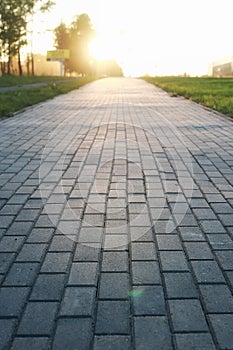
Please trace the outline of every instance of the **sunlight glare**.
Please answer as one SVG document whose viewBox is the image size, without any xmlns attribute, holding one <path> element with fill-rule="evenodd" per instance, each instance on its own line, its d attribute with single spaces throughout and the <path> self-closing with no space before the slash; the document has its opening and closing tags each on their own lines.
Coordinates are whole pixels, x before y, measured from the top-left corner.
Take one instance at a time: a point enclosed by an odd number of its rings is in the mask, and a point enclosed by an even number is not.
<svg viewBox="0 0 233 350">
<path fill-rule="evenodd" d="M 91 42 L 89 45 L 89 51 L 92 57 L 97 60 L 101 60 L 114 59 L 116 54 L 114 46 L 111 39 L 100 35 L 99 36 L 97 35 Z"/>
<path fill-rule="evenodd" d="M 144 74 L 158 75 L 171 74 L 181 74 L 188 73 L 194 75 L 206 74 L 208 70 L 208 63 L 225 56 L 232 56 L 232 50 L 230 34 L 233 30 L 232 11 L 224 10 L 232 8 L 232 0 L 217 0 L 213 4 L 213 0 L 199 0 L 187 2 L 187 0 L 155 0 L 120 0 L 116 1 L 102 0 L 80 0 L 76 3 L 72 0 L 56 0 L 56 6 L 53 11 L 52 19 L 46 21 L 50 28 L 56 27 L 52 20 L 57 19 L 58 23 L 63 20 L 69 25 L 76 14 L 85 12 L 89 14 L 97 34 L 95 38 L 90 45 L 90 52 L 93 58 L 98 60 L 115 59 L 123 68 L 125 75 L 138 76 Z M 35 48 L 39 45 L 40 52 L 44 42 L 37 37 Z M 40 17 L 45 23 L 47 14 Z M 38 29 L 34 32 L 42 31 Z"/>
</svg>

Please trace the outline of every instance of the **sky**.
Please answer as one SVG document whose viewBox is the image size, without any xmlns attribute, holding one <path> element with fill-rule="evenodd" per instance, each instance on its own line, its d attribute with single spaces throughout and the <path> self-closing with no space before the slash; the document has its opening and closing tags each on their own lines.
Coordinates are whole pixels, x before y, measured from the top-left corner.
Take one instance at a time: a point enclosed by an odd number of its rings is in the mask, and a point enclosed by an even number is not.
<svg viewBox="0 0 233 350">
<path fill-rule="evenodd" d="M 97 58 L 115 58 L 122 67 L 126 75 L 138 76 L 143 74 L 158 75 L 174 75 L 186 73 L 192 75 L 203 75 L 208 73 L 208 66 L 211 62 L 233 56 L 233 42 L 232 38 L 233 28 L 232 14 L 233 10 L 233 0 L 97 0 L 55 0 L 56 5 L 48 14 L 38 15 L 34 17 L 34 39 L 33 48 L 34 52 L 40 52 L 44 53 L 48 50 L 53 49 L 53 38 L 52 31 L 61 21 L 70 24 L 75 15 L 84 13 L 88 14 L 97 33 L 96 37 L 90 47 L 91 53 Z"/>
</svg>

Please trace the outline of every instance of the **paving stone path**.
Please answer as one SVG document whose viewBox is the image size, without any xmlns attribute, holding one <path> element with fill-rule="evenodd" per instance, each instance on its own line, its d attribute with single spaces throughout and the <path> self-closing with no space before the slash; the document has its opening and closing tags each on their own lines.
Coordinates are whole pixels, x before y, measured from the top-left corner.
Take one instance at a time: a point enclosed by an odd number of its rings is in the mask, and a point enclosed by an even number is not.
<svg viewBox="0 0 233 350">
<path fill-rule="evenodd" d="M 141 80 L 120 78 L 98 80 L 80 89 L 38 105 L 14 117 L 0 120 L 0 349 L 27 350 L 81 350 L 85 349 L 104 350 L 156 350 L 192 350 L 233 349 L 233 186 L 233 123 L 227 118 L 181 98 L 174 98 Z"/>
</svg>

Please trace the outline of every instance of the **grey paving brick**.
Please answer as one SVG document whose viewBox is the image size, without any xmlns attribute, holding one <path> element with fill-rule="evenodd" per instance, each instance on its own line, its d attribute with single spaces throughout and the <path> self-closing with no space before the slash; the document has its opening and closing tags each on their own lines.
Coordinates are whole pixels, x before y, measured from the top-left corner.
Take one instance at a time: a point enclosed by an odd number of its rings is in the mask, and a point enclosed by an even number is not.
<svg viewBox="0 0 233 350">
<path fill-rule="evenodd" d="M 30 289 L 25 287 L 2 287 L 0 290 L 0 317 L 18 317 L 21 313 L 25 304 Z"/>
<path fill-rule="evenodd" d="M 186 258 L 183 252 L 181 251 L 160 251 L 160 257 L 162 266 L 162 270 L 165 272 L 166 271 L 189 271 L 189 269 L 187 263 Z"/>
<path fill-rule="evenodd" d="M 140 214 L 132 214 L 129 216 L 130 226 L 136 226 L 136 227 L 140 226 L 147 227 L 151 227 L 152 223 L 148 214 L 138 213 Z"/>
<path fill-rule="evenodd" d="M 36 278 L 39 268 L 39 264 L 37 263 L 14 263 L 8 273 L 4 282 L 4 286 L 31 286 Z"/>
<path fill-rule="evenodd" d="M 78 241 L 78 242 L 83 243 L 99 243 L 102 241 L 103 233 L 103 228 L 99 227 L 82 227 L 79 234 Z"/>
<path fill-rule="evenodd" d="M 182 241 L 204 241 L 206 240 L 203 233 L 199 227 L 195 226 L 196 227 L 180 227 L 180 232 L 182 239 Z"/>
<path fill-rule="evenodd" d="M 69 285 L 82 285 L 95 286 L 97 283 L 98 263 L 94 262 L 75 262 L 77 263 L 72 263 L 70 271 L 70 274 L 68 282 Z"/>
<path fill-rule="evenodd" d="M 233 241 L 228 234 L 209 234 L 211 235 L 207 235 L 209 241 L 211 245 L 214 250 L 233 250 Z"/>
<path fill-rule="evenodd" d="M 51 239 L 53 235 L 54 231 L 54 229 L 39 228 L 35 228 L 34 230 L 33 228 L 27 239 L 27 243 L 48 243 Z"/>
<path fill-rule="evenodd" d="M 103 227 L 104 225 L 104 215 L 102 214 L 85 214 L 83 218 L 83 222 L 87 225 L 94 227 Z"/>
<path fill-rule="evenodd" d="M 126 273 L 102 273 L 101 275 L 99 291 L 99 298 L 102 299 L 127 299 L 129 295 L 129 275 Z"/>
<path fill-rule="evenodd" d="M 60 231 L 61 234 L 69 236 L 70 235 L 76 235 L 78 232 L 80 225 L 80 221 L 76 220 L 74 221 L 59 221 L 59 223 L 57 227 L 58 231 Z"/>
<path fill-rule="evenodd" d="M 24 207 L 26 209 L 38 209 L 43 207 L 43 203 L 42 199 L 35 199 L 29 198 L 31 199 L 28 199 Z"/>
<path fill-rule="evenodd" d="M 201 333 L 191 334 L 193 333 L 188 333 L 186 334 L 176 334 L 175 337 L 177 346 L 177 350 L 188 350 L 186 349 L 193 350 L 215 350 L 216 348 L 213 342 L 211 335 L 207 333 L 205 334 Z"/>
<path fill-rule="evenodd" d="M 59 301 L 61 298 L 65 282 L 65 275 L 63 274 L 39 274 L 30 296 L 30 300 L 43 301 L 43 300 L 50 301 Z"/>
<path fill-rule="evenodd" d="M 32 243 L 25 243 L 20 252 L 17 258 L 17 262 L 23 262 L 27 261 L 36 262 L 40 262 L 43 257 L 45 254 L 47 248 L 47 244 L 37 243 L 36 244 Z"/>
<path fill-rule="evenodd" d="M 203 260 L 212 259 L 214 258 L 210 248 L 206 242 L 185 242 L 184 245 L 185 245 L 187 254 L 189 259 L 192 260 Z"/>
<path fill-rule="evenodd" d="M 168 234 L 175 230 L 176 226 L 175 222 L 173 225 L 169 225 L 167 220 L 156 220 L 154 223 L 153 227 L 156 234 Z"/>
<path fill-rule="evenodd" d="M 179 227 L 188 226 L 193 226 L 197 225 L 197 223 L 196 219 L 193 215 L 189 214 L 186 214 L 185 217 L 182 213 L 181 215 L 176 214 L 176 220 Z"/>
<path fill-rule="evenodd" d="M 63 349 L 72 350 L 86 350 L 90 349 L 92 327 L 92 323 L 90 318 L 67 318 L 63 319 L 59 319 L 57 325 L 55 336 L 52 348 L 54 350 L 65 350 Z"/>
<path fill-rule="evenodd" d="M 192 265 L 195 275 L 197 279 L 198 283 L 225 283 L 225 279 L 224 278 L 221 270 L 218 265 L 216 261 L 206 261 L 202 260 L 204 261 L 192 261 Z"/>
<path fill-rule="evenodd" d="M 96 326 L 95 330 L 96 334 L 129 334 L 129 301 L 99 301 L 98 305 Z"/>
<path fill-rule="evenodd" d="M 39 335 L 50 336 L 52 332 L 54 325 L 58 304 L 54 302 L 29 302 L 26 307 L 17 332 L 18 335 Z"/>
<path fill-rule="evenodd" d="M 18 204 L 17 206 L 17 204 L 13 205 L 14 204 L 10 205 L 6 204 L 0 211 L 0 215 L 17 215 L 21 208 L 22 208 L 22 204 Z"/>
<path fill-rule="evenodd" d="M 43 210 L 43 214 L 60 214 L 62 211 L 64 205 L 62 203 L 60 204 L 51 203 L 49 204 L 46 203 Z"/>
<path fill-rule="evenodd" d="M 95 336 L 94 341 L 94 350 L 103 350 L 101 349 L 110 350 L 130 350 L 131 348 L 131 346 L 130 337 L 122 335 L 107 335 L 103 336 Z"/>
<path fill-rule="evenodd" d="M 13 261 L 15 256 L 15 253 L 0 253 L 0 273 L 6 273 L 8 269 Z"/>
<path fill-rule="evenodd" d="M 215 333 L 215 335 L 219 344 L 221 349 L 230 349 L 232 348 L 233 330 L 232 326 L 233 322 L 233 314 L 211 314 L 213 315 L 209 315 L 210 320 Z"/>
<path fill-rule="evenodd" d="M 127 272 L 129 268 L 128 267 L 128 259 L 127 252 L 104 252 L 103 255 L 102 267 L 102 271 L 108 272 L 112 271 L 113 272 Z"/>
<path fill-rule="evenodd" d="M 60 313 L 61 316 L 91 316 L 93 312 L 94 306 L 95 296 L 96 292 L 96 288 L 92 287 L 67 287 L 65 291 L 65 293 L 64 297 L 62 301 Z"/>
<path fill-rule="evenodd" d="M 126 220 L 127 218 L 127 214 L 125 208 L 121 210 L 120 211 L 120 207 L 117 211 L 115 208 L 108 208 L 106 216 L 107 221 L 108 220 Z"/>
<path fill-rule="evenodd" d="M 138 316 L 142 316 L 153 315 L 153 316 L 160 315 L 165 315 L 166 313 L 165 308 L 165 304 L 163 291 L 161 286 L 141 286 L 140 288 L 136 288 L 129 294 L 132 295 L 132 296 L 134 308 L 134 314 Z"/>
<path fill-rule="evenodd" d="M 210 233 L 208 234 L 214 233 L 218 233 L 216 234 L 222 233 L 226 233 L 226 231 L 224 227 L 220 221 L 216 220 L 204 220 L 200 222 L 202 228 L 205 233 Z"/>
<path fill-rule="evenodd" d="M 6 201 L 5 200 L 1 198 L 0 201 L 0 208 L 1 208 L 5 205 Z"/>
<path fill-rule="evenodd" d="M 136 214 L 134 213 L 140 213 L 145 211 L 147 207 L 144 203 L 129 203 L 128 207 L 129 213 L 134 214 L 132 213 Z"/>
<path fill-rule="evenodd" d="M 66 272 L 69 266 L 69 261 L 71 256 L 70 253 L 47 253 L 43 264 L 41 268 L 41 272 L 50 273 L 48 272 L 55 273 L 62 273 Z"/>
<path fill-rule="evenodd" d="M 233 300 L 231 292 L 227 286 L 225 285 L 217 285 L 211 284 L 213 285 L 202 285 L 200 286 L 201 294 L 205 304 L 208 313 L 233 313 Z"/>
<path fill-rule="evenodd" d="M 9 348 L 9 344 L 15 330 L 17 323 L 18 322 L 14 319 L 0 319 L 0 350 L 8 349 Z"/>
<path fill-rule="evenodd" d="M 215 212 L 215 213 L 220 214 L 232 214 L 233 209 L 232 208 L 228 203 L 211 203 L 211 206 Z"/>
<path fill-rule="evenodd" d="M 219 193 L 220 194 L 210 194 L 212 193 L 208 194 L 209 193 L 205 194 L 205 196 L 208 202 L 213 203 L 225 203 L 226 201 L 224 197 Z"/>
<path fill-rule="evenodd" d="M 18 221 L 24 221 L 22 222 L 29 221 L 35 221 L 39 215 L 40 213 L 40 209 L 22 209 L 18 215 L 17 216 L 15 220 Z"/>
<path fill-rule="evenodd" d="M 233 208 L 232 211 L 230 214 L 219 214 L 219 217 L 224 226 L 233 226 Z"/>
<path fill-rule="evenodd" d="M 0 229 L 0 240 L 2 238 L 5 232 L 5 229 Z"/>
<path fill-rule="evenodd" d="M 233 270 L 233 250 L 224 251 L 218 250 L 220 251 L 216 251 L 216 254 L 218 258 L 223 269 L 224 270 Z"/>
<path fill-rule="evenodd" d="M 171 341 L 171 336 L 167 320 L 167 318 L 163 316 L 155 316 L 153 317 L 135 317 L 134 320 L 135 344 L 135 349 L 138 350 L 146 349 L 149 350 L 159 349 L 164 350 L 171 350 L 173 349 Z"/>
<path fill-rule="evenodd" d="M 105 236 L 104 243 L 103 248 L 104 246 L 104 251 L 128 251 L 128 236 L 126 235 L 121 234 L 117 235 L 114 234 L 112 235 L 109 234 Z"/>
<path fill-rule="evenodd" d="M 164 274 L 165 282 L 168 298 L 197 298 L 198 294 L 197 290 L 195 286 L 193 278 L 191 273 L 185 272 L 177 272 L 173 273 L 166 273 Z"/>
<path fill-rule="evenodd" d="M 61 218 L 62 221 L 69 221 L 80 220 L 82 216 L 83 212 L 83 209 L 81 208 L 65 208 L 62 213 Z"/>
<path fill-rule="evenodd" d="M 212 208 L 199 208 L 197 209 L 193 209 L 194 214 L 195 214 L 199 221 L 200 220 L 216 220 L 217 218 L 215 214 L 211 209 Z"/>
<path fill-rule="evenodd" d="M 54 215 L 50 214 L 49 216 L 47 215 L 40 215 L 38 219 L 35 224 L 35 227 L 38 228 L 56 228 L 59 219 L 58 215 Z"/>
<path fill-rule="evenodd" d="M 111 220 L 107 221 L 106 219 L 105 231 L 106 235 L 114 235 L 114 234 L 118 235 L 123 234 L 121 235 L 126 235 L 128 231 L 128 228 L 126 222 L 121 220 Z"/>
<path fill-rule="evenodd" d="M 12 196 L 8 202 L 8 204 L 25 204 L 29 196 L 28 194 L 16 194 Z"/>
<path fill-rule="evenodd" d="M 203 198 L 199 199 L 200 198 L 193 198 L 190 202 L 189 204 L 191 208 L 209 208 L 209 205 L 207 201 Z"/>
<path fill-rule="evenodd" d="M 152 228 L 137 227 L 130 227 L 130 233 L 131 241 L 140 242 L 154 242 L 153 233 L 151 229 Z"/>
<path fill-rule="evenodd" d="M 83 244 L 78 244 L 75 251 L 74 258 L 73 260 L 76 261 L 81 261 L 92 262 L 97 261 L 99 260 L 100 250 L 100 244 L 96 243 L 93 244 L 93 247 L 89 242 L 88 246 Z"/>
<path fill-rule="evenodd" d="M 49 251 L 58 252 L 70 252 L 73 250 L 75 243 L 75 235 L 73 240 L 72 238 L 73 236 L 55 235 L 52 240 L 49 249 Z"/>
<path fill-rule="evenodd" d="M 2 238 L 0 242 L 0 252 L 18 252 L 23 244 L 23 243 L 25 239 L 24 237 L 16 236 L 11 237 L 7 236 L 6 236 Z"/>
<path fill-rule="evenodd" d="M 48 350 L 49 348 L 49 338 L 43 337 L 16 337 L 12 345 L 11 350 L 32 350 L 30 349 L 37 350 Z"/>
<path fill-rule="evenodd" d="M 182 250 L 182 248 L 179 237 L 175 235 L 158 235 L 156 239 L 157 239 L 159 250 Z"/>
<path fill-rule="evenodd" d="M 132 262 L 132 278 L 133 284 L 137 285 L 156 284 L 161 284 L 161 281 L 159 267 L 157 262 L 155 261 L 141 261 L 139 262 Z"/>
<path fill-rule="evenodd" d="M 228 278 L 228 279 L 230 282 L 232 289 L 233 287 L 233 271 L 229 271 L 227 272 L 226 273 L 226 274 Z"/>
<path fill-rule="evenodd" d="M 33 222 L 14 222 L 7 231 L 6 234 L 7 235 L 17 235 L 27 236 L 30 231 L 31 231 L 33 224 Z"/>
<path fill-rule="evenodd" d="M 131 244 L 132 260 L 144 260 L 142 261 L 149 260 L 157 260 L 155 245 L 154 243 L 149 243 L 145 242 L 141 243 L 134 242 Z"/>
<path fill-rule="evenodd" d="M 175 332 L 190 332 L 207 331 L 208 329 L 204 314 L 201 307 L 199 300 L 191 299 L 184 299 L 182 300 L 169 300 L 169 305 L 171 316 L 172 321 Z"/>
</svg>

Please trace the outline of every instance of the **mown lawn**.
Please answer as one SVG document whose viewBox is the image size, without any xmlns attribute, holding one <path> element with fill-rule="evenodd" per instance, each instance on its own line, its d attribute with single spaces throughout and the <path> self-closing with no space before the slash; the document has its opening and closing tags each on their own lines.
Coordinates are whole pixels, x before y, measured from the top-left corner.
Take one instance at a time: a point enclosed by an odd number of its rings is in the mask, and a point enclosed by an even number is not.
<svg viewBox="0 0 233 350">
<path fill-rule="evenodd" d="M 188 77 L 143 77 L 144 80 L 157 86 L 168 92 L 173 96 L 183 96 L 186 98 L 208 107 L 218 111 L 231 117 L 233 117 L 233 78 L 210 78 Z"/>
<path fill-rule="evenodd" d="M 35 82 L 34 78 L 30 83 L 27 78 L 22 85 L 31 83 L 44 82 L 51 82 L 46 86 L 42 87 L 38 87 L 27 89 L 21 89 L 16 91 L 12 91 L 1 93 L 0 91 L 0 117 L 12 116 L 16 112 L 25 109 L 25 108 L 54 97 L 60 94 L 63 94 L 75 89 L 77 89 L 86 84 L 96 79 L 93 78 L 78 78 L 63 82 L 56 82 L 56 78 L 52 77 L 53 81 L 50 77 L 33 77 L 37 79 Z M 12 77 L 12 82 L 16 77 Z M 16 85 L 14 82 L 10 85 Z M 61 79 L 59 76 L 57 80 Z M 24 80 L 22 78 L 21 82 Z M 42 78 L 42 80 L 39 79 Z"/>
<path fill-rule="evenodd" d="M 9 75 L 5 75 L 0 77 L 0 87 L 19 86 L 26 85 L 24 84 L 42 83 L 51 82 L 59 80 L 70 80 L 73 78 L 69 78 L 57 76 L 21 76 Z"/>
</svg>

